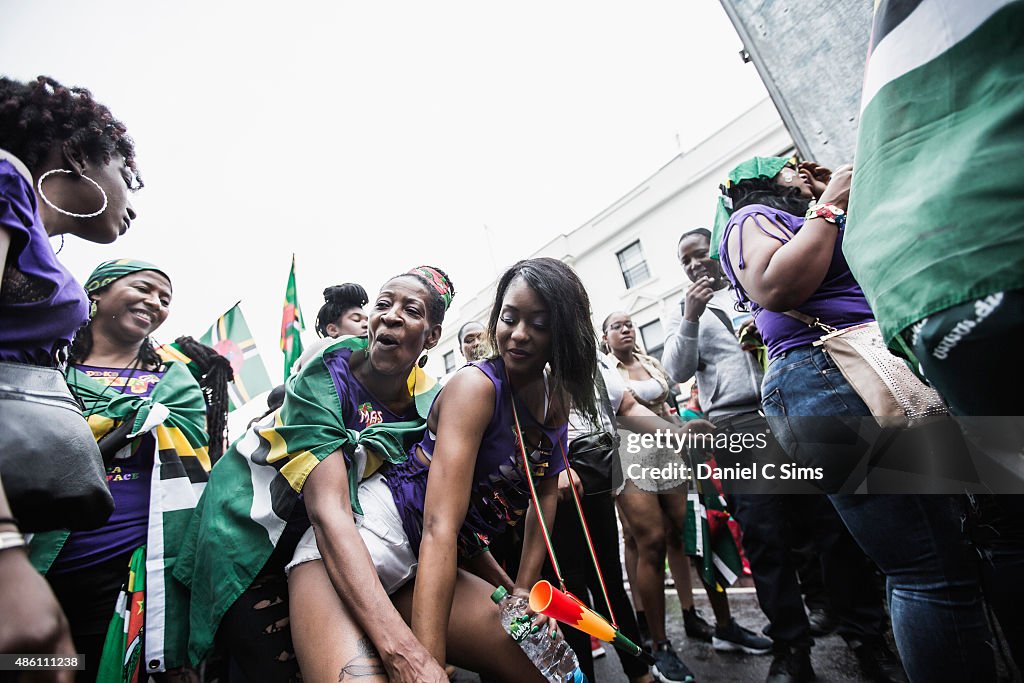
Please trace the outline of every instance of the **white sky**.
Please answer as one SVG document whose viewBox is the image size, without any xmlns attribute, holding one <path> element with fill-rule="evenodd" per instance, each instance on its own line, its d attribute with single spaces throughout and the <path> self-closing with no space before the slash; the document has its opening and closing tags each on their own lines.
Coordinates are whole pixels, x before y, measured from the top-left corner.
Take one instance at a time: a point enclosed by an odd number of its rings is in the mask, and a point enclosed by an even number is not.
<svg viewBox="0 0 1024 683">
<path fill-rule="evenodd" d="M 125 123 L 137 144 L 138 164 L 147 186 L 132 199 L 139 216 L 126 236 L 109 246 L 69 238 L 60 257 L 82 281 L 102 259 L 129 257 L 154 261 L 170 274 L 175 288 L 171 316 L 156 336 L 162 341 L 201 333 L 239 298 L 273 381 L 281 380 L 282 359 L 278 346 L 281 307 L 292 252 L 296 253 L 298 288 L 310 344 L 323 287 L 345 281 L 361 282 L 372 296 L 386 278 L 420 263 L 436 264 L 452 275 L 459 296 L 467 299 L 488 284 L 499 269 L 536 250 L 554 236 L 578 227 L 666 163 L 767 95 L 752 65 L 740 62 L 740 41 L 716 0 L 661 0 L 637 3 L 582 2 L 297 2 L 262 4 L 234 2 L 141 2 L 7 1 L 0 31 L 0 74 L 23 80 L 45 73 L 68 85 L 85 85 Z"/>
</svg>

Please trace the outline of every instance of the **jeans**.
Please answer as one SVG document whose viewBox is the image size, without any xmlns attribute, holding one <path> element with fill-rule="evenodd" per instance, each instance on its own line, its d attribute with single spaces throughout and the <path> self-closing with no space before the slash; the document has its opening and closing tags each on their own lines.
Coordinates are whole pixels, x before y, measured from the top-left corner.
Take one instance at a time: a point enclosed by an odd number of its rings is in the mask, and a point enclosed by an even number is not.
<svg viewBox="0 0 1024 683">
<path fill-rule="evenodd" d="M 1014 290 L 963 303 L 933 314 L 905 331 L 903 335 L 917 357 L 929 382 L 943 395 L 953 412 L 961 416 L 978 416 L 987 423 L 985 431 L 992 437 L 993 426 L 1003 433 L 1002 442 L 1011 450 L 1021 450 L 1022 418 L 1024 414 L 1024 369 L 1014 350 L 1024 328 L 1024 290 Z M 984 592 L 997 617 L 1018 668 L 1024 668 L 1024 589 L 1019 578 L 1024 574 L 1024 495 L 1005 494 L 1001 495 L 978 495 L 972 499 L 970 526 L 973 539 L 981 551 Z M 959 331 L 964 323 L 972 325 L 966 334 Z M 1004 416 L 1002 421 L 990 416 Z"/>
<path fill-rule="evenodd" d="M 834 494 L 829 497 L 856 541 L 886 576 L 894 636 L 907 674 L 914 682 L 987 681 L 995 679 L 992 637 L 985 618 L 976 555 L 964 532 L 965 497 L 948 495 L 864 495 Z M 820 348 L 807 346 L 794 349 L 773 361 L 763 381 L 764 410 L 774 434 L 800 466 L 823 466 L 831 483 L 842 482 L 860 465 L 865 442 L 872 438 L 864 432 L 860 418 L 871 413 L 833 363 Z"/>
<path fill-rule="evenodd" d="M 778 649 L 789 647 L 805 648 L 811 645 L 810 626 L 805 612 L 797 572 L 797 558 L 792 549 L 798 539 L 794 533 L 797 529 L 804 534 L 820 564 L 825 590 L 829 596 L 833 613 L 839 620 L 838 633 L 851 644 L 882 641 L 886 623 L 882 593 L 874 575 L 874 568 L 854 541 L 827 498 L 823 494 L 749 493 L 736 491 L 735 480 L 726 478 L 721 481 L 730 509 L 743 530 L 742 543 L 750 564 L 759 603 L 771 625 L 766 632 Z M 719 433 L 760 434 L 768 425 L 760 415 L 754 413 L 714 420 Z M 751 448 L 736 453 L 721 449 L 716 452 L 716 462 L 726 466 L 748 466 L 757 462 L 763 454 Z"/>
</svg>

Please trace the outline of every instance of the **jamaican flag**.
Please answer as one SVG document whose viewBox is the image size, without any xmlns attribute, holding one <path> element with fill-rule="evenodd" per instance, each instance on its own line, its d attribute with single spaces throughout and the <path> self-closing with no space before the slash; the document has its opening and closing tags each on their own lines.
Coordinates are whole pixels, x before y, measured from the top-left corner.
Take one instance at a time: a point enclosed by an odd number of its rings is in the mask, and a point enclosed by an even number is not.
<svg viewBox="0 0 1024 683">
<path fill-rule="evenodd" d="M 377 470 L 383 462 L 402 462 L 411 447 L 422 438 L 430 405 L 440 386 L 416 366 L 408 377 L 408 389 L 416 405 L 417 418 L 402 422 L 373 424 L 358 431 L 351 426 L 357 422 L 358 410 L 349 361 L 366 355 L 367 339 L 347 336 L 324 347 L 287 381 L 283 407 L 252 425 L 217 462 L 188 529 L 175 575 L 192 589 L 189 654 L 195 664 L 208 653 L 223 615 L 250 585 L 280 541 L 310 472 L 326 457 L 340 450 L 348 464 L 350 497 L 355 511 L 360 512 L 356 490 L 359 482 Z"/>
<path fill-rule="evenodd" d="M 1024 178 L 1021 150 L 1024 143 L 1024 2 L 1007 0 L 877 0 L 863 88 L 855 168 L 843 248 L 852 271 L 861 286 L 890 345 L 898 333 L 927 316 L 965 302 L 1024 287 L 1024 217 L 1019 210 Z"/>
<path fill-rule="evenodd" d="M 205 426 L 206 405 L 200 387 L 184 364 L 169 361 L 165 374 L 147 398 L 109 391 L 103 384 L 72 366 L 68 372 L 68 384 L 83 401 L 90 426 L 97 440 L 124 420 L 131 420 L 132 428 L 128 436 L 133 439 L 150 432 L 156 438 L 145 561 L 145 585 L 146 673 L 158 672 L 184 664 L 187 633 L 188 593 L 171 575 L 189 519 L 206 483 L 209 464 Z M 34 535 L 31 545 L 31 558 L 34 566 L 43 573 L 49 570 L 69 535 L 66 530 Z"/>
</svg>

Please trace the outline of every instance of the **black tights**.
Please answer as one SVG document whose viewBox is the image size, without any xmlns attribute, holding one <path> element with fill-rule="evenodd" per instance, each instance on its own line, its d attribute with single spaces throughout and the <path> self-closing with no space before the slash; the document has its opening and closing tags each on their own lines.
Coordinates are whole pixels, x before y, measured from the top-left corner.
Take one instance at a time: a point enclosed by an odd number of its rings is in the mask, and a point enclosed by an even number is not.
<svg viewBox="0 0 1024 683">
<path fill-rule="evenodd" d="M 618 548 L 619 536 L 615 513 L 614 499 L 611 493 L 588 495 L 581 498 L 582 508 L 590 531 L 598 561 L 619 627 L 623 634 L 638 645 L 642 645 L 634 610 L 624 586 Z M 607 619 L 609 615 L 573 500 L 559 503 L 552 534 L 554 549 L 568 590 Z M 562 630 L 567 641 L 577 655 L 581 669 L 589 681 L 595 682 L 594 669 L 589 636 L 579 630 L 562 625 Z M 625 675 L 631 679 L 648 673 L 648 667 L 638 659 L 620 651 L 619 656 Z M 545 569 L 546 578 L 556 583 L 552 567 L 547 563 Z"/>
</svg>

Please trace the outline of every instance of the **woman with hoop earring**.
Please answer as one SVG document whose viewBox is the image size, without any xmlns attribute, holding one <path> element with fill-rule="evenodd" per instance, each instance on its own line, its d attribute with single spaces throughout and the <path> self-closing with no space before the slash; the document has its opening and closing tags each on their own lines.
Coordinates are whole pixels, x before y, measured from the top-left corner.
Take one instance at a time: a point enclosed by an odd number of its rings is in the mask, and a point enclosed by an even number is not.
<svg viewBox="0 0 1024 683">
<path fill-rule="evenodd" d="M 70 234 L 92 242 L 110 243 L 126 232 L 136 215 L 128 194 L 142 186 L 136 172 L 134 144 L 125 127 L 85 89 L 65 87 L 53 79 L 43 77 L 26 84 L 0 77 L 0 100 L 6 104 L 0 112 L 0 258 L 5 266 L 0 281 L 0 361 L 55 366 L 55 355 L 67 348 L 76 330 L 88 321 L 86 294 L 56 258 L 48 238 Z"/>
<path fill-rule="evenodd" d="M 57 259 L 48 238 L 69 233 L 94 242 L 109 243 L 125 232 L 136 215 L 127 194 L 142 186 L 136 174 L 134 144 L 123 125 L 84 88 L 67 88 L 51 78 L 42 76 L 27 83 L 0 77 L 0 201 L 0 373 L 8 363 L 52 368 L 62 364 L 75 331 L 89 320 L 86 293 Z M 0 552 L 0 614 L 6 615 L 0 628 L 0 652 L 74 653 L 67 622 L 46 582 L 30 565 L 23 551 L 17 547 Z M 0 483 L 0 535 L 16 539 L 19 529 Z M 0 428 L 6 422 L 0 411 Z"/>
</svg>

